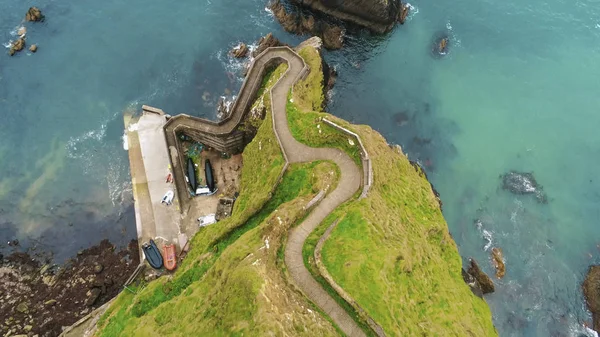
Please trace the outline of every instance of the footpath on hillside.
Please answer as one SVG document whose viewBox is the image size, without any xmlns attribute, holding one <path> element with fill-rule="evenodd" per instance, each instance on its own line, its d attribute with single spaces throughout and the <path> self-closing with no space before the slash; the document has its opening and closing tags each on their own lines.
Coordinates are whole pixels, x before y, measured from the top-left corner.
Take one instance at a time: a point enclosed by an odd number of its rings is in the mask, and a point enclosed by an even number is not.
<svg viewBox="0 0 600 337">
<path fill-rule="evenodd" d="M 308 70 L 303 59 L 296 53 L 287 47 L 271 48 L 268 54 L 272 57 L 278 57 L 288 63 L 289 68 L 285 74 L 271 90 L 274 129 L 285 157 L 288 163 L 310 162 L 320 160 L 331 160 L 339 167 L 341 173 L 340 180 L 335 190 L 330 193 L 315 207 L 301 224 L 290 230 L 285 252 L 285 262 L 293 280 L 302 291 L 331 318 L 342 331 L 349 336 L 366 336 L 357 324 L 339 304 L 334 300 L 312 276 L 303 263 L 302 248 L 307 237 L 335 208 L 351 198 L 360 187 L 361 177 L 362 172 L 348 155 L 339 149 L 329 148 L 313 148 L 300 143 L 292 136 L 287 121 L 286 106 L 288 94 L 295 82 Z"/>
</svg>

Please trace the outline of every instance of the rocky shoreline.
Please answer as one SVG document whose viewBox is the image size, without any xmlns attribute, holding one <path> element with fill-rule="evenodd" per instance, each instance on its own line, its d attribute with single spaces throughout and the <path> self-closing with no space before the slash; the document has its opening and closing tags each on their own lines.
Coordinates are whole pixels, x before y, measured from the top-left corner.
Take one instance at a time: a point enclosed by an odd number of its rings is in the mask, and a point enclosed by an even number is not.
<svg viewBox="0 0 600 337">
<path fill-rule="evenodd" d="M 126 249 L 119 250 L 106 239 L 99 244 L 79 252 L 76 256 L 61 266 L 40 262 L 26 253 L 16 252 L 0 261 L 0 316 L 2 320 L 0 327 L 0 335 L 5 336 L 17 335 L 47 337 L 59 336 L 65 326 L 70 326 L 86 314 L 110 300 L 120 292 L 124 283 L 139 264 L 139 254 L 136 240 L 132 240 Z"/>
<path fill-rule="evenodd" d="M 588 273 L 584 282 L 582 286 L 588 309 L 592 314 L 593 320 L 593 329 L 600 333 L 600 265 L 594 265 L 589 267 Z"/>
</svg>

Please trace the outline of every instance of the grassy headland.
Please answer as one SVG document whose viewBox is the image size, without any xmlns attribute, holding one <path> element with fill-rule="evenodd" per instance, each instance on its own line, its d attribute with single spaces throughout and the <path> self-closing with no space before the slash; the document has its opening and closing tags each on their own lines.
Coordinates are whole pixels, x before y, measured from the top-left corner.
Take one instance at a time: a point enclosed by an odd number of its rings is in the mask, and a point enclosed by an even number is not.
<svg viewBox="0 0 600 337">
<path fill-rule="evenodd" d="M 336 281 L 389 335 L 400 336 L 430 335 L 475 336 L 497 336 L 492 323 L 490 309 L 484 301 L 473 295 L 461 277 L 461 260 L 456 246 L 449 234 L 447 226 L 429 183 L 422 172 L 415 170 L 404 154 L 394 151 L 380 134 L 365 126 L 355 126 L 329 115 L 313 111 L 322 105 L 323 74 L 321 70 L 321 59 L 315 48 L 307 47 L 299 52 L 311 68 L 311 75 L 294 87 L 292 103 L 288 103 L 289 122 L 295 138 L 312 146 L 332 146 L 340 148 L 354 158 L 358 156 L 358 144 L 351 146 L 346 137 L 331 128 L 331 132 L 315 132 L 317 117 L 326 117 L 360 135 L 372 161 L 374 182 L 367 198 L 348 202 L 331 214 L 307 240 L 304 250 L 305 263 L 320 282 L 325 283 L 311 263 L 315 245 L 327 227 L 336 219 L 341 219 L 323 248 L 322 257 L 326 268 Z M 346 305 L 346 310 L 355 317 L 359 316 Z"/>
<path fill-rule="evenodd" d="M 254 139 L 244 151 L 240 194 L 231 217 L 201 230 L 192 240 L 192 250 L 171 278 L 162 278 L 134 289 L 137 293 L 123 292 L 101 319 L 97 336 L 167 336 L 291 335 L 326 336 L 340 333 L 328 319 L 288 283 L 282 268 L 282 246 L 288 229 L 307 215 L 303 206 L 325 186 L 337 184 L 338 170 L 331 162 L 323 162 L 291 165 L 276 189 L 272 190 L 285 163 L 272 129 L 268 89 L 285 70 L 284 65 L 269 73 L 263 83 L 265 87 L 254 106 L 263 104 L 268 111 Z M 355 126 L 320 111 L 323 104 L 323 78 L 320 55 L 313 47 L 306 47 L 299 52 L 311 68 L 311 73 L 294 87 L 292 99 L 287 106 L 290 129 L 297 139 L 311 146 L 337 147 L 348 153 L 360 165 L 358 144 L 350 144 L 348 137 L 319 120 L 325 117 L 359 134 L 373 162 L 374 184 L 367 198 L 349 201 L 334 212 L 311 234 L 304 248 L 305 260 L 317 276 L 317 271 L 310 266 L 310 257 L 320 236 L 335 219 L 342 219 L 323 248 L 323 262 L 334 278 L 389 335 L 424 335 L 496 336 L 487 304 L 472 294 L 460 275 L 460 257 L 427 180 L 412 167 L 405 156 L 392 150 L 381 135 L 366 126 Z M 364 318 L 358 316 L 352 307 L 345 304 L 346 309 L 364 326 Z M 326 286 L 325 280 L 316 278 Z"/>
</svg>

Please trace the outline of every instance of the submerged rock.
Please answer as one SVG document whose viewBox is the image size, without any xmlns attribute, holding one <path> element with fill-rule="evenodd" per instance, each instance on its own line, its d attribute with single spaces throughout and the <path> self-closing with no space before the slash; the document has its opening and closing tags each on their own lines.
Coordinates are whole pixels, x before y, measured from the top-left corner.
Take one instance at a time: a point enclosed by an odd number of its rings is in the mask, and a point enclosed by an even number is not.
<svg viewBox="0 0 600 337">
<path fill-rule="evenodd" d="M 491 249 L 492 261 L 496 270 L 496 276 L 499 280 L 505 276 L 505 262 L 504 262 L 502 250 L 499 248 L 495 247 Z"/>
<path fill-rule="evenodd" d="M 249 51 L 249 49 L 246 44 L 242 43 L 241 43 L 230 51 L 231 55 L 236 58 L 242 58 L 246 57 Z"/>
<path fill-rule="evenodd" d="M 38 22 L 44 20 L 45 16 L 42 14 L 40 9 L 36 7 L 30 7 L 27 13 L 26 14 L 25 20 L 28 21 Z"/>
<path fill-rule="evenodd" d="M 588 273 L 584 282 L 582 286 L 584 295 L 586 300 L 587 306 L 593 317 L 593 329 L 600 332 L 600 265 L 595 265 L 590 267 Z"/>
<path fill-rule="evenodd" d="M 547 197 L 543 192 L 543 188 L 537 182 L 535 178 L 532 173 L 514 171 L 510 171 L 502 176 L 502 188 L 509 191 L 514 194 L 524 195 L 527 194 L 534 194 L 540 203 L 547 203 Z"/>
<path fill-rule="evenodd" d="M 407 111 L 401 111 L 395 114 L 394 114 L 393 118 L 397 126 L 401 127 L 405 125 L 409 122 L 410 117 Z"/>
<path fill-rule="evenodd" d="M 493 282 L 489 276 L 484 272 L 481 269 L 475 260 L 471 258 L 470 260 L 470 265 L 467 272 L 475 278 L 479 284 L 481 288 L 483 294 L 493 293 L 495 291 L 495 287 Z"/>
</svg>

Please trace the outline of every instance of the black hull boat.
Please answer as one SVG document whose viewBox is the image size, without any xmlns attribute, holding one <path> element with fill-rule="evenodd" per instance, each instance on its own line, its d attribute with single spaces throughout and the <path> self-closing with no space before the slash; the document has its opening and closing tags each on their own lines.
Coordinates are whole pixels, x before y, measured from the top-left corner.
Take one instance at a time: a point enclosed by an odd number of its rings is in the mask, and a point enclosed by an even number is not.
<svg viewBox="0 0 600 337">
<path fill-rule="evenodd" d="M 146 259 L 152 268 L 156 269 L 161 269 L 163 266 L 163 258 L 158 248 L 153 240 L 150 240 L 149 243 L 144 243 L 142 247 Z"/>
<path fill-rule="evenodd" d="M 195 193 L 197 186 L 196 172 L 194 163 L 191 158 L 188 158 L 187 167 L 187 169 L 188 183 L 192 191 L 192 193 Z"/>
<path fill-rule="evenodd" d="M 215 185 L 213 173 L 213 170 L 210 162 L 209 159 L 206 159 L 205 164 L 205 175 L 206 183 L 211 192 L 215 192 Z"/>
</svg>

